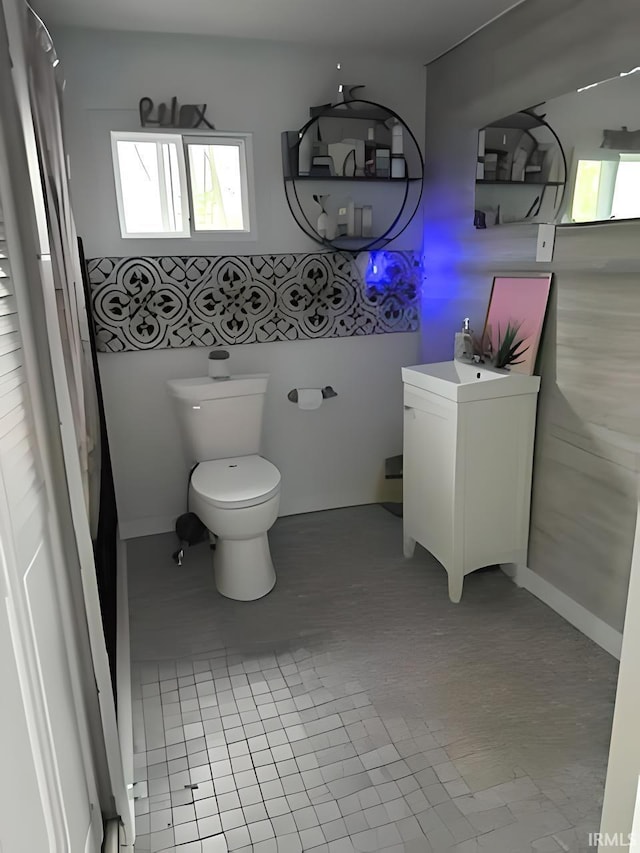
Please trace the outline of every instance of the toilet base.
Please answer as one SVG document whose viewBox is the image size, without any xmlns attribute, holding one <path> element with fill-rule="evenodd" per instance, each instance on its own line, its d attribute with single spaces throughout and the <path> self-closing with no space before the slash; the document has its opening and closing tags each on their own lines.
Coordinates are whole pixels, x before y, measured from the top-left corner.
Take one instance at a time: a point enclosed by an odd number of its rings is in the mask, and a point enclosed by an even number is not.
<svg viewBox="0 0 640 853">
<path fill-rule="evenodd" d="M 231 599 L 243 601 L 256 600 L 268 594 L 275 585 L 276 575 L 271 558 L 267 534 L 265 533 L 250 539 L 230 539 L 218 538 L 213 559 L 216 589 L 224 596 Z"/>
</svg>

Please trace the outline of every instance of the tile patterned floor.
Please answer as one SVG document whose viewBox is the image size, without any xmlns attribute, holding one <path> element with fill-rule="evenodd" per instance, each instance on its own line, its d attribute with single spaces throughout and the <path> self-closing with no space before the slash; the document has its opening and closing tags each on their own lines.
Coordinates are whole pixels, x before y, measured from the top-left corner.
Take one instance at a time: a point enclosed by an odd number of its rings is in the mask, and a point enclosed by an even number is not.
<svg viewBox="0 0 640 853">
<path fill-rule="evenodd" d="M 217 595 L 212 579 L 210 551 L 203 545 L 191 550 L 182 569 L 171 563 L 172 536 L 149 537 L 128 543 L 134 691 L 137 853 L 251 851 L 258 853 L 380 853 L 547 853 L 588 851 L 588 833 L 598 829 L 617 663 L 495 569 L 469 576 L 461 605 L 448 603 L 444 570 L 422 549 L 408 562 L 401 556 L 401 522 L 375 505 L 281 519 L 270 535 L 279 584 L 267 598 L 255 603 L 230 602 Z"/>
</svg>

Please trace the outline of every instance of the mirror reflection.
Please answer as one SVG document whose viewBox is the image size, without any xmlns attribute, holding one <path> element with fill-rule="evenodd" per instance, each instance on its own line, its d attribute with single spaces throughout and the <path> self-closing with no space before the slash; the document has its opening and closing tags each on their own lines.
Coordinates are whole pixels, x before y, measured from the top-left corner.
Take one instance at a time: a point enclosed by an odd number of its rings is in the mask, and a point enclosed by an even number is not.
<svg viewBox="0 0 640 853">
<path fill-rule="evenodd" d="M 510 222 L 555 222 L 559 224 L 574 224 L 634 218 L 640 217 L 640 65 L 608 80 L 587 84 L 582 88 L 511 116 L 493 122 L 479 132 L 474 223 L 477 229 Z"/>
<path fill-rule="evenodd" d="M 562 146 L 540 110 L 531 109 L 499 119 L 481 130 L 479 136 L 474 225 L 479 229 L 510 222 L 531 221 L 547 222 L 553 220 L 561 206 L 566 185 L 567 167 Z"/>
</svg>

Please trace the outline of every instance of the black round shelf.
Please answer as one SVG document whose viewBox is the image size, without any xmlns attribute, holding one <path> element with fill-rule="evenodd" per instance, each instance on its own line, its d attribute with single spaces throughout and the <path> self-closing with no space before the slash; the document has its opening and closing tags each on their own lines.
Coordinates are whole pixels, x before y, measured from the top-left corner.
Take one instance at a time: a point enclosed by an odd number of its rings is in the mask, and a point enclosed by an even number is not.
<svg viewBox="0 0 640 853">
<path fill-rule="evenodd" d="M 511 179 L 479 178 L 475 181 L 476 187 L 526 187 L 539 190 L 538 196 L 522 217 L 513 221 L 525 221 L 535 219 L 543 208 L 548 188 L 555 188 L 555 195 L 553 202 L 553 219 L 557 217 L 561 211 L 564 203 L 567 187 L 568 168 L 566 156 L 559 136 L 546 120 L 545 116 L 539 115 L 531 109 L 518 112 L 486 125 L 482 130 L 521 131 L 532 139 L 535 145 L 531 152 L 537 151 L 540 141 L 531 132 L 539 128 L 546 130 L 551 143 L 555 145 L 559 154 L 562 169 L 561 180 L 546 181 L 533 179 L 520 181 Z M 476 194 L 475 205 L 475 218 L 482 207 Z M 485 227 L 477 225 L 474 217 L 475 227 Z M 514 198 L 510 192 L 509 197 Z"/>
<path fill-rule="evenodd" d="M 424 161 L 418 141 L 405 121 L 393 110 L 375 102 L 361 99 L 357 99 L 341 104 L 335 104 L 310 109 L 310 120 L 299 131 L 283 133 L 283 172 L 285 196 L 291 213 L 299 228 L 311 239 L 328 249 L 356 252 L 382 248 L 401 235 L 412 221 L 419 209 L 423 191 Z M 399 123 L 403 130 L 404 146 L 402 157 L 406 174 L 402 177 L 367 175 L 298 174 L 300 144 L 307 134 L 311 134 L 322 144 L 325 121 L 351 121 L 355 119 L 375 124 L 378 135 L 388 136 L 388 144 L 378 145 L 377 150 L 386 148 L 389 152 L 389 169 L 391 169 L 391 124 Z M 310 192 L 312 184 L 332 186 L 353 184 L 386 185 L 395 187 L 383 206 L 378 200 L 377 206 L 385 211 L 389 223 L 381 233 L 363 236 L 341 235 L 328 238 L 319 233 L 310 210 L 314 195 L 332 196 L 313 186 L 314 192 Z M 364 144 L 365 136 L 353 135 Z M 354 155 L 353 166 L 355 171 L 357 161 Z M 318 207 L 318 215 L 325 209 Z M 366 205 L 373 209 L 377 205 Z"/>
<path fill-rule="evenodd" d="M 547 187 L 551 186 L 555 187 L 564 186 L 565 182 L 561 181 L 538 182 L 528 181 L 498 180 L 477 179 L 475 184 L 502 186 L 538 187 Z"/>
</svg>

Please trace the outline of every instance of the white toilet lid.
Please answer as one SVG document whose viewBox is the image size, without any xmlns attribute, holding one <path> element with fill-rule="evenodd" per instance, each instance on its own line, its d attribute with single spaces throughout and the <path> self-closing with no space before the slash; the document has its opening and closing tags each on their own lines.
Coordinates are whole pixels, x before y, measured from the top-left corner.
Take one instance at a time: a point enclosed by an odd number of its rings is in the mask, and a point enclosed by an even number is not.
<svg viewBox="0 0 640 853">
<path fill-rule="evenodd" d="M 257 455 L 250 455 L 200 463 L 194 472 L 191 481 L 192 488 L 203 498 L 215 506 L 238 508 L 261 504 L 279 492 L 281 477 L 279 470 L 269 461 Z"/>
</svg>

